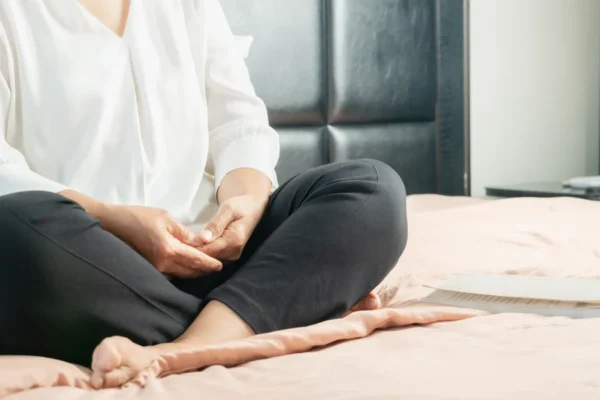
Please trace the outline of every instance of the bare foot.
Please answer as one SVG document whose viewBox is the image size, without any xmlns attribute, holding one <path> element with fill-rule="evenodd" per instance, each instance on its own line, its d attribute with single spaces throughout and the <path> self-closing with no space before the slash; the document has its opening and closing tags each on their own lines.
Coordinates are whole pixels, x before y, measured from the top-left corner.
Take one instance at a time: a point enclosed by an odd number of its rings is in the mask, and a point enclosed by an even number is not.
<svg viewBox="0 0 600 400">
<path fill-rule="evenodd" d="M 155 360 L 164 354 L 182 350 L 201 343 L 206 344 L 222 342 L 224 338 L 220 335 L 219 339 L 194 335 L 185 340 L 146 347 L 138 345 L 126 338 L 117 336 L 105 339 L 96 348 L 93 355 L 92 368 L 93 372 L 91 382 L 93 389 L 113 388 L 122 386 L 134 379 L 141 370 L 147 367 Z M 349 312 L 365 310 L 375 310 L 381 307 L 381 298 L 373 291 L 367 296 L 355 305 Z M 250 336 L 250 332 L 244 332 L 240 337 Z M 226 339 L 230 340 L 237 338 L 238 334 Z M 198 332 L 205 333 L 205 329 Z"/>
<path fill-rule="evenodd" d="M 367 310 L 376 310 L 381 308 L 381 300 L 378 294 L 374 292 L 370 292 L 368 295 L 353 307 L 351 308 L 349 312 L 344 315 L 347 315 L 353 312 Z"/>
<path fill-rule="evenodd" d="M 156 347 L 145 347 L 137 345 L 127 338 L 121 337 L 112 337 L 104 340 L 97 346 L 93 355 L 92 368 L 93 372 L 91 382 L 93 389 L 110 388 L 120 387 L 134 378 L 140 370 L 146 367 L 160 355 L 160 350 Z"/>
<path fill-rule="evenodd" d="M 377 293 L 371 291 L 362 301 L 352 308 L 353 311 L 370 310 L 379 310 L 381 307 L 381 299 Z"/>
</svg>

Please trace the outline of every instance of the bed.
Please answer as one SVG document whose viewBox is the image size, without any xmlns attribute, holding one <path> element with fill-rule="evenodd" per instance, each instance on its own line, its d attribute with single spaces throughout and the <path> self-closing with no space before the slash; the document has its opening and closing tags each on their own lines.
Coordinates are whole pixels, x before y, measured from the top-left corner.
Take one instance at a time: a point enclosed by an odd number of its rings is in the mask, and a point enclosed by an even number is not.
<svg viewBox="0 0 600 400">
<path fill-rule="evenodd" d="M 425 304 L 419 300 L 431 291 L 425 286 L 439 283 L 455 272 L 464 272 L 600 278 L 600 203 L 572 198 L 486 200 L 469 197 L 468 131 L 465 7 L 462 0 L 221 0 L 233 29 L 242 44 L 248 34 L 255 38 L 247 60 L 257 91 L 268 105 L 272 122 L 281 135 L 282 155 L 278 170 L 281 181 L 319 164 L 354 158 L 375 158 L 387 162 L 403 176 L 408 192 L 409 239 L 406 251 L 390 275 L 377 289 L 385 306 L 381 310 L 356 312 L 338 320 L 166 356 L 153 363 L 124 389 L 91 391 L 88 369 L 54 360 L 29 357 L 0 357 L 0 397 L 16 400 L 51 399 L 63 400 L 140 399 L 416 399 L 600 399 L 600 321 L 556 318 L 519 314 L 491 315 L 481 311 Z"/>
</svg>

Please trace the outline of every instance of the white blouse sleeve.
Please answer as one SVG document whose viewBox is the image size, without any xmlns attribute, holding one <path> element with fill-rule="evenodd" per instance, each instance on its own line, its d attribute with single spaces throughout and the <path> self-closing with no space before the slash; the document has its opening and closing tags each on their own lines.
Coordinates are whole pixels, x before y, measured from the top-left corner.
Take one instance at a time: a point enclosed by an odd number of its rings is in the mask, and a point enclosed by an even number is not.
<svg viewBox="0 0 600 400">
<path fill-rule="evenodd" d="M 47 191 L 58 192 L 64 190 L 65 187 L 38 174 L 30 170 L 24 156 L 17 150 L 9 145 L 7 141 L 7 137 L 11 131 L 11 126 L 14 125 L 14 118 L 10 118 L 11 108 L 13 106 L 14 98 L 11 92 L 10 79 L 14 75 L 12 55 L 5 32 L 0 23 L 0 196 L 23 191 Z"/>
<path fill-rule="evenodd" d="M 206 0 L 205 15 L 207 38 L 207 57 L 205 75 L 210 139 L 210 155 L 214 166 L 215 182 L 217 188 L 227 173 L 238 168 L 252 168 L 265 173 L 276 188 L 277 182 L 275 167 L 279 158 L 279 135 L 269 125 L 266 107 L 261 99 L 256 96 L 245 62 L 245 57 L 231 31 L 222 8 L 218 0 Z"/>
</svg>

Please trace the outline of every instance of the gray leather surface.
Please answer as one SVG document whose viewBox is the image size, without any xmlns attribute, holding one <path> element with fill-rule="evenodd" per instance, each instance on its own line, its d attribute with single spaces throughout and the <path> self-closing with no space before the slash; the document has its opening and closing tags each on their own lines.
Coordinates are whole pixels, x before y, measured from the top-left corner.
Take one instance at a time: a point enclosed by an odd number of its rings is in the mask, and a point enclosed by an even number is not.
<svg viewBox="0 0 600 400">
<path fill-rule="evenodd" d="M 433 121 L 435 117 L 436 91 L 436 47 L 434 2 L 430 0 L 377 0 L 373 1 L 347 0 L 332 0 L 330 16 L 330 76 L 335 78 L 330 81 L 329 123 L 401 121 Z M 421 6 L 430 3 L 429 7 Z"/>
<path fill-rule="evenodd" d="M 436 193 L 436 162 L 435 139 L 435 123 L 411 123 L 380 125 L 357 125 L 351 126 L 329 127 L 329 153 L 331 161 L 337 161 L 361 158 L 384 160 L 402 176 L 405 186 L 410 189 L 410 193 Z"/>
<path fill-rule="evenodd" d="M 463 179 L 468 170 L 465 141 L 466 118 L 465 101 L 463 16 L 464 0 L 221 0 L 234 34 L 249 34 L 256 38 L 247 62 L 257 92 L 267 104 L 271 122 L 280 134 L 282 151 L 277 171 L 282 182 L 303 171 L 325 163 L 356 158 L 375 158 L 390 164 L 403 178 L 409 193 L 465 194 L 465 187 Z"/>
<path fill-rule="evenodd" d="M 451 195 L 470 194 L 470 180 L 467 176 L 470 172 L 468 152 L 469 152 L 468 142 L 465 138 L 465 132 L 468 128 L 468 97 L 465 93 L 464 58 L 463 48 L 466 39 L 463 34 L 464 24 L 456 22 L 462 21 L 464 10 L 462 1 L 452 1 L 440 0 L 437 5 L 438 9 L 438 28 L 439 32 L 438 41 L 439 72 L 438 85 L 438 116 L 437 114 L 439 145 L 439 192 Z"/>
<path fill-rule="evenodd" d="M 322 22 L 324 6 L 322 0 L 222 0 L 221 2 L 233 31 L 237 35 L 253 35 L 254 41 L 247 62 L 256 90 L 269 108 L 269 115 L 273 125 L 325 124 L 324 108 L 327 88 L 324 60 L 326 52 L 324 26 Z"/>
<path fill-rule="evenodd" d="M 280 157 L 280 161 L 276 169 L 278 178 L 281 183 L 311 168 L 328 163 L 328 141 L 327 132 L 325 127 L 305 127 L 303 128 L 277 128 L 280 138 L 280 144 L 281 150 Z"/>
</svg>

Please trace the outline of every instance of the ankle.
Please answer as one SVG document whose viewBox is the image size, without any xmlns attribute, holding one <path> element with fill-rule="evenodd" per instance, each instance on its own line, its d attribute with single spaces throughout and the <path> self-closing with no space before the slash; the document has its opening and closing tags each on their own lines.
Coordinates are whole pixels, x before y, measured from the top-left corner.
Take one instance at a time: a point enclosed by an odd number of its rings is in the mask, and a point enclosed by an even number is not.
<svg viewBox="0 0 600 400">
<path fill-rule="evenodd" d="M 201 344 L 202 341 L 201 338 L 188 335 L 184 334 L 172 342 L 171 344 L 179 346 L 184 345 L 196 345 Z"/>
</svg>

